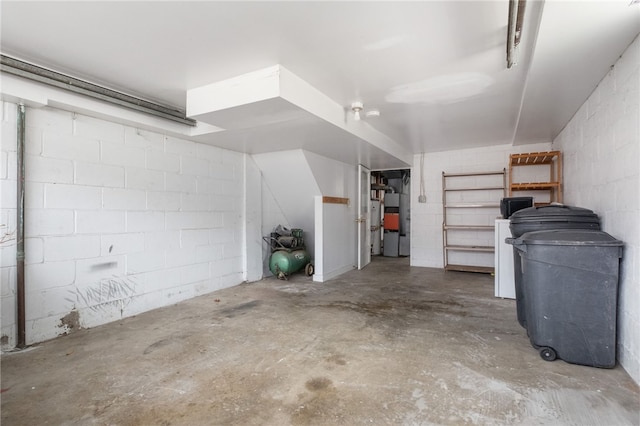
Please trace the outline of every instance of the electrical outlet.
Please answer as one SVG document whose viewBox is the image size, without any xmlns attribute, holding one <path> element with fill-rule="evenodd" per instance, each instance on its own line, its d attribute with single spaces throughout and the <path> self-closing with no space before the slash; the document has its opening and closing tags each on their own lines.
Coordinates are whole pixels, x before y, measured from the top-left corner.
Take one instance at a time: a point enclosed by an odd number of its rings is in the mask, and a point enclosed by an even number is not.
<svg viewBox="0 0 640 426">
<path fill-rule="evenodd" d="M 418 198 L 418 202 L 421 203 L 426 203 L 426 195 L 420 195 Z"/>
</svg>

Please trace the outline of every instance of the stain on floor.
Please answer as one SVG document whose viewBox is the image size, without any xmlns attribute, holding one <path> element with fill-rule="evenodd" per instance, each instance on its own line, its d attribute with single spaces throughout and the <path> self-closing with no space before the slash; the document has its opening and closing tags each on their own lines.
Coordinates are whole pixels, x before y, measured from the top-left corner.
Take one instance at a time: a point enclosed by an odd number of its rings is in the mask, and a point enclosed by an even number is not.
<svg viewBox="0 0 640 426">
<path fill-rule="evenodd" d="M 376 258 L 370 266 L 324 283 L 316 283 L 302 274 L 293 274 L 286 283 L 276 279 L 244 284 L 92 329 L 74 329 L 74 333 L 41 344 L 28 351 L 2 354 L 1 425 L 59 424 L 70 425 L 373 425 L 639 425 L 640 416 L 640 390 L 622 368 L 602 369 L 541 360 L 516 320 L 514 301 L 494 298 L 493 276 L 410 267 L 407 259 Z"/>
</svg>

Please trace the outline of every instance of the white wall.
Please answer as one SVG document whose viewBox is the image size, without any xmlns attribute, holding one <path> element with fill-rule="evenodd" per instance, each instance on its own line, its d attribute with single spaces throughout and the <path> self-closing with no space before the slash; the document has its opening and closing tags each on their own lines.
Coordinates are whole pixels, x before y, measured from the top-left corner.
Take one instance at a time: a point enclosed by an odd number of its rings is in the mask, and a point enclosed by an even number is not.
<svg viewBox="0 0 640 426">
<path fill-rule="evenodd" d="M 316 261 L 316 273 L 313 281 L 323 282 L 336 277 L 352 269 L 357 266 L 357 224 L 355 220 L 358 215 L 357 208 L 357 177 L 358 171 L 356 166 L 347 164 L 312 153 L 304 151 L 305 156 L 321 191 L 323 196 L 346 198 L 350 201 L 348 205 L 340 204 L 322 203 L 322 197 L 316 197 L 315 204 L 315 233 L 316 237 L 315 250 L 317 259 L 322 259 L 322 262 Z M 318 255 L 321 249 L 321 257 Z"/>
<path fill-rule="evenodd" d="M 333 277 L 340 273 L 352 268 L 355 263 L 355 209 L 357 182 L 357 167 L 302 150 L 294 150 L 252 155 L 262 174 L 262 200 L 263 210 L 262 223 L 263 235 L 267 236 L 278 225 L 303 229 L 307 248 L 316 265 L 316 270 L 331 272 L 327 277 Z M 316 229 L 317 223 L 315 201 L 316 196 L 327 196 L 349 198 L 352 204 L 344 207 L 345 213 L 333 219 L 337 221 L 321 230 Z M 326 250 L 332 250 L 337 256 L 324 256 L 320 252 L 318 257 L 315 251 L 318 246 L 315 235 L 326 236 L 327 245 L 319 245 Z M 268 274 L 268 263 L 269 251 L 268 246 L 264 244 L 263 260 L 265 274 Z"/>
<path fill-rule="evenodd" d="M 308 151 L 303 151 L 305 157 L 322 195 L 327 196 L 346 198 L 354 197 L 354 192 L 356 188 L 357 170 L 356 166 L 337 161 Z M 354 203 L 357 201 L 355 198 L 350 200 Z"/>
<path fill-rule="evenodd" d="M 293 150 L 260 154 L 256 154 L 252 156 L 262 175 L 263 183 L 263 200 L 265 207 L 262 223 L 263 235 L 267 236 L 276 226 L 281 225 L 291 228 L 301 228 L 304 232 L 305 244 L 313 259 L 314 243 L 314 196 L 322 195 L 302 150 Z"/>
<path fill-rule="evenodd" d="M 601 217 L 602 229 L 625 243 L 619 283 L 618 342 L 618 359 L 636 382 L 640 382 L 640 104 L 640 39 L 636 38 L 563 130 L 554 142 L 554 147 L 564 152 L 565 185 L 565 197 L 568 204 L 583 206 L 594 210 Z"/>
<path fill-rule="evenodd" d="M 417 266 L 443 268 L 442 231 L 443 214 L 442 205 L 442 172 L 452 173 L 498 171 L 504 168 L 508 171 L 509 157 L 511 153 L 547 151 L 551 148 L 551 144 L 532 144 L 522 146 L 500 145 L 489 147 L 431 153 L 425 154 L 424 169 L 425 188 L 427 197 L 427 203 L 418 203 L 420 184 L 420 155 L 415 155 L 412 173 L 411 198 L 411 266 Z M 488 266 L 493 266 L 493 253 L 468 253 L 460 256 L 459 261 Z M 487 216 L 482 218 L 486 223 L 475 223 L 479 224 L 492 225 L 500 210 L 466 209 L 464 213 L 475 216 L 480 215 Z M 477 245 L 493 245 L 494 237 L 492 233 L 481 231 L 465 237 L 477 240 Z M 478 191 L 472 195 L 480 199 L 487 194 Z M 492 196 L 497 196 L 493 191 Z"/>
<path fill-rule="evenodd" d="M 281 225 L 290 229 L 293 227 L 278 204 L 276 199 L 266 181 L 262 178 L 260 187 L 261 191 L 262 207 L 262 231 L 261 235 L 268 237 L 277 225 Z M 263 276 L 273 276 L 269 269 L 269 265 L 270 249 L 268 244 L 263 239 L 262 252 L 262 266 Z"/>
<path fill-rule="evenodd" d="M 16 300 L 16 236 L 15 231 L 17 227 L 16 210 L 17 203 L 16 198 L 16 139 L 17 135 L 16 116 L 16 106 L 2 102 L 1 106 L 0 161 L 0 303 L 0 323 L 1 343 L 3 348 L 15 346 L 17 336 L 15 312 Z"/>
<path fill-rule="evenodd" d="M 78 311 L 80 326 L 91 327 L 243 282 L 250 260 L 244 257 L 248 244 L 260 236 L 248 235 L 244 227 L 246 210 L 255 218 L 258 205 L 244 202 L 245 186 L 244 155 L 86 116 L 50 108 L 26 109 L 26 302 L 27 344 L 48 339 L 69 331 L 60 320 L 73 311 Z M 16 105 L 4 103 L 2 109 L 2 154 L 0 158 L 2 185 L 0 220 L 12 232 L 15 228 Z M 2 243 L 0 276 L 2 283 L 2 334 L 7 347 L 15 345 L 15 245 Z"/>
<path fill-rule="evenodd" d="M 319 196 L 315 198 L 315 216 L 316 244 L 315 273 L 312 281 L 321 282 L 329 280 L 353 269 L 355 261 L 354 254 L 356 250 L 356 229 L 353 225 L 355 214 L 355 207 L 351 204 L 347 205 L 343 204 L 323 203 L 323 197 Z"/>
<path fill-rule="evenodd" d="M 259 280 L 263 277 L 263 264 L 262 260 L 263 256 L 262 223 L 262 212 L 263 208 L 262 197 L 262 179 L 260 171 L 250 155 L 244 155 L 244 184 L 245 190 L 244 199 L 244 213 L 245 223 L 243 228 L 245 245 L 243 249 L 244 261 L 243 272 L 244 270 L 244 281 L 252 282 Z"/>
</svg>

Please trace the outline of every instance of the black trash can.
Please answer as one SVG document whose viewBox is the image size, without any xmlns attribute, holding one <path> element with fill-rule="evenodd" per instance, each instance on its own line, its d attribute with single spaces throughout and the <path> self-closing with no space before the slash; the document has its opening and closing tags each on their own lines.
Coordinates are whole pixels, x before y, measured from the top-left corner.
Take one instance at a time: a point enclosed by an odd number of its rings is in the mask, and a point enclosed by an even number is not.
<svg viewBox="0 0 640 426">
<path fill-rule="evenodd" d="M 557 229 L 587 229 L 600 230 L 599 216 L 589 209 L 558 204 L 553 204 L 548 206 L 532 207 L 516 211 L 510 218 L 510 228 L 513 238 L 517 238 L 528 232 Z M 519 251 L 514 248 L 514 278 L 516 298 L 517 318 L 519 323 L 522 327 L 527 328 L 526 322 L 525 305 L 522 284 L 522 278 L 521 261 Z"/>
<path fill-rule="evenodd" d="M 542 358 L 549 361 L 559 358 L 570 363 L 605 368 L 615 367 L 616 350 L 617 293 L 620 261 L 623 243 L 605 232 L 594 230 L 568 230 L 530 231 L 518 238 L 507 239 L 521 254 L 522 261 L 523 285 L 527 330 L 532 345 L 539 350 Z"/>
</svg>

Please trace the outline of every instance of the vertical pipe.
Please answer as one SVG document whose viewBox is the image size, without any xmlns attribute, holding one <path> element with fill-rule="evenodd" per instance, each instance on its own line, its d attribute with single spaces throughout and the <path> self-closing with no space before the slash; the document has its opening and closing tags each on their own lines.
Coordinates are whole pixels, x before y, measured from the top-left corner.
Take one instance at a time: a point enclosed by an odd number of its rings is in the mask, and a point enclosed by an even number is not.
<svg viewBox="0 0 640 426">
<path fill-rule="evenodd" d="M 17 244 L 16 258 L 17 262 L 17 324 L 18 330 L 17 341 L 17 345 L 20 349 L 26 346 L 25 295 L 25 279 L 24 275 L 25 257 L 24 226 L 24 195 L 25 191 L 24 187 L 25 175 L 24 159 L 25 131 L 25 107 L 21 103 L 18 107 L 17 124 L 17 230 L 16 234 Z"/>
</svg>

